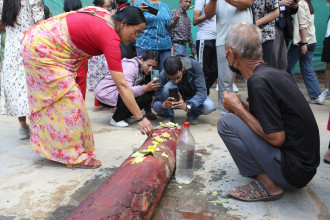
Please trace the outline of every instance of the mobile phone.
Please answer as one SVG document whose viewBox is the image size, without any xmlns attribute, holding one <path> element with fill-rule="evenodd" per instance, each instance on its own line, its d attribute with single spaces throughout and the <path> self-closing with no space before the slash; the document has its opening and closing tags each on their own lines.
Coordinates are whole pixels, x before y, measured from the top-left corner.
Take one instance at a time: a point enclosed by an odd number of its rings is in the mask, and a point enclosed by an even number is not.
<svg viewBox="0 0 330 220">
<path fill-rule="evenodd" d="M 148 11 L 149 13 L 155 15 L 156 17 L 158 13 L 158 9 L 155 8 L 144 3 L 142 3 L 143 6 L 147 6 L 147 11 L 148 9 L 147 13 Z"/>
<path fill-rule="evenodd" d="M 178 92 L 178 89 L 176 88 L 170 88 L 169 91 L 169 97 L 173 97 L 175 102 L 179 101 L 180 100 Z"/>
<path fill-rule="evenodd" d="M 156 78 L 160 79 L 159 78 L 159 70 L 151 70 L 151 74 L 150 72 L 151 77 L 151 81 L 155 79 Z M 159 83 L 159 80 L 158 80 L 156 81 L 155 82 L 155 83 Z"/>
</svg>

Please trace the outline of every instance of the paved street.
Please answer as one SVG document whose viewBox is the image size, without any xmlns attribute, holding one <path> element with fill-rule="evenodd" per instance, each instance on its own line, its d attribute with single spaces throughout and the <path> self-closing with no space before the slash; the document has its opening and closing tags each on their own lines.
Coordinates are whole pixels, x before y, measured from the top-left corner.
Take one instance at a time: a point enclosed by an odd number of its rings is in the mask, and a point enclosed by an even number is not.
<svg viewBox="0 0 330 220">
<path fill-rule="evenodd" d="M 112 114 L 108 111 L 92 112 L 94 98 L 92 93 L 88 93 L 86 101 L 94 133 L 97 157 L 102 161 L 102 167 L 96 170 L 68 169 L 63 165 L 43 158 L 32 153 L 28 140 L 18 140 L 18 119 L 0 115 L 0 220 L 23 219 L 38 219 L 57 220 L 62 219 L 74 208 L 89 195 L 120 166 L 123 161 L 144 142 L 146 136 L 141 135 L 136 124 L 132 124 L 129 128 L 118 128 L 110 126 L 109 122 Z M 199 125 L 191 126 L 191 131 L 196 141 L 196 179 L 192 184 L 179 186 L 172 177 L 166 188 L 161 201 L 154 214 L 152 220 L 165 219 L 254 219 L 307 219 L 330 219 L 330 165 L 323 163 L 323 156 L 327 149 L 330 138 L 330 132 L 326 130 L 330 107 L 330 100 L 326 100 L 325 105 L 311 105 L 319 126 L 321 142 L 321 162 L 317 174 L 307 187 L 293 192 L 287 192 L 281 200 L 270 202 L 260 202 L 250 203 L 242 202 L 229 198 L 226 192 L 236 186 L 248 183 L 250 179 L 241 177 L 230 155 L 218 134 L 216 124 L 220 116 L 219 109 L 215 112 L 208 116 L 201 116 Z M 245 100 L 247 96 L 244 81 L 238 76 L 237 83 L 240 90 L 239 94 Z M 178 118 L 177 122 L 181 124 L 185 121 L 185 112 L 176 111 Z M 301 79 L 298 79 L 299 85 L 305 96 L 307 92 Z M 217 94 L 213 88 L 210 97 L 216 102 Z M 325 84 L 321 81 L 320 86 L 322 90 Z M 154 121 L 154 127 L 159 123 Z M 219 203 L 210 202 L 215 200 Z"/>
</svg>

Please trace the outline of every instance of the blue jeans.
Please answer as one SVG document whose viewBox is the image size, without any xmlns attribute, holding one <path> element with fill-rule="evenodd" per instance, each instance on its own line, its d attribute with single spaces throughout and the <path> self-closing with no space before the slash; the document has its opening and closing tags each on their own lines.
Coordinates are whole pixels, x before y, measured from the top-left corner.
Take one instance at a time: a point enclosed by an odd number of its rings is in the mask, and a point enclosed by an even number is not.
<svg viewBox="0 0 330 220">
<path fill-rule="evenodd" d="M 171 56 L 171 51 L 170 49 L 168 50 L 158 50 L 158 51 L 160 55 L 160 60 L 158 68 L 160 72 L 163 70 L 163 64 L 166 58 L 170 56 Z M 144 54 L 147 50 L 139 47 L 137 47 L 137 56 L 140 56 Z"/>
<path fill-rule="evenodd" d="M 184 46 L 180 44 L 174 44 L 174 54 L 173 54 L 174 56 L 180 54 L 188 55 L 187 54 L 187 46 Z"/>
<path fill-rule="evenodd" d="M 207 115 L 215 111 L 215 106 L 211 98 L 207 97 L 202 106 L 196 108 L 191 110 L 188 114 L 188 118 L 191 119 L 199 117 L 201 115 Z M 172 88 L 177 88 L 178 90 L 178 86 L 171 81 L 170 81 L 166 83 L 163 88 L 163 99 L 166 100 L 169 96 L 169 89 Z M 174 110 L 172 109 L 165 109 L 163 115 L 164 119 L 167 119 L 173 121 L 175 115 L 174 114 Z M 185 100 L 183 101 L 189 101 L 189 99 Z M 163 112 L 157 112 L 161 114 Z"/>
<path fill-rule="evenodd" d="M 307 46 L 308 52 L 306 55 L 302 55 L 301 51 L 301 47 L 296 45 L 291 45 L 288 52 L 288 63 L 287 72 L 294 76 L 294 68 L 298 60 L 299 60 L 301 72 L 302 75 L 310 98 L 315 98 L 319 96 L 321 94 L 319 86 L 319 82 L 316 74 L 312 66 L 312 58 L 315 50 L 316 44 L 316 43 L 312 44 L 308 44 Z"/>
</svg>

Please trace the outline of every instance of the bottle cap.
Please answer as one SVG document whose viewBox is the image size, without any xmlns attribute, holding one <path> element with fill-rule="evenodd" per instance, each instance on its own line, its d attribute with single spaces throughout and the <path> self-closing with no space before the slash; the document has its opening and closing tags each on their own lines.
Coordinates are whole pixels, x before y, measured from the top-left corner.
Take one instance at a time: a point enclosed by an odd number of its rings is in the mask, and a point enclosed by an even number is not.
<svg viewBox="0 0 330 220">
<path fill-rule="evenodd" d="M 190 123 L 188 122 L 184 122 L 184 127 L 189 127 L 190 125 Z"/>
</svg>

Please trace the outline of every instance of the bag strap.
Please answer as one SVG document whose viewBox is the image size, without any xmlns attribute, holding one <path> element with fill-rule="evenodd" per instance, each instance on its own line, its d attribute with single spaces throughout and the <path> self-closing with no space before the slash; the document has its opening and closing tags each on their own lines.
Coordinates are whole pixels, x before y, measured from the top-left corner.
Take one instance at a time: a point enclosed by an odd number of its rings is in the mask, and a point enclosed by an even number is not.
<svg viewBox="0 0 330 220">
<path fill-rule="evenodd" d="M 115 29 L 114 26 L 114 24 L 108 20 L 103 17 L 98 15 L 95 11 L 86 11 L 80 10 L 82 11 L 77 11 L 75 12 L 89 14 L 95 16 L 104 20 L 111 28 Z"/>
</svg>

